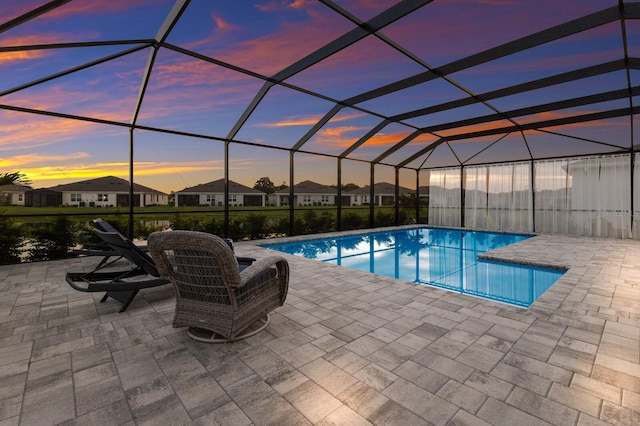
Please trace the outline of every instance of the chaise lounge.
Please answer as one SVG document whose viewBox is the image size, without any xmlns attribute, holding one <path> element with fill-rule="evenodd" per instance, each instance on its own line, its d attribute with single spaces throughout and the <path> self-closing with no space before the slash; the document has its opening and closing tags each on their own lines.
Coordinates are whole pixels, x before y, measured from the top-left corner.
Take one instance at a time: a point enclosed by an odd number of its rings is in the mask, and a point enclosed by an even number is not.
<svg viewBox="0 0 640 426">
<path fill-rule="evenodd" d="M 137 245 L 114 228 L 108 222 L 98 218 L 93 221 L 96 227 L 94 231 L 100 238 L 104 248 L 102 252 L 95 254 L 105 256 L 91 272 L 67 272 L 66 277 L 67 283 L 76 290 L 84 292 L 106 292 L 100 303 L 105 301 L 110 297 L 123 303 L 119 312 L 124 312 L 140 290 L 146 288 L 169 284 L 167 279 L 161 278 L 154 261 L 149 255 L 146 246 L 141 247 Z M 123 270 L 104 272 L 121 258 L 128 260 L 133 267 Z M 248 257 L 235 257 L 239 269 L 245 269 L 256 259 Z M 227 244 L 233 252 L 233 242 L 229 239 L 222 239 Z M 117 258 L 107 262 L 111 256 Z M 147 278 L 136 278 L 145 275 Z"/>
<path fill-rule="evenodd" d="M 84 292 L 105 292 L 105 296 L 101 299 L 101 303 L 106 301 L 110 297 L 123 303 L 119 312 L 124 312 L 141 289 L 169 284 L 168 280 L 161 278 L 153 260 L 146 252 L 136 246 L 133 242 L 116 231 L 106 232 L 96 229 L 94 231 L 109 248 L 113 255 L 126 259 L 131 263 L 132 267 L 122 270 L 104 272 L 107 266 L 111 266 L 112 262 L 108 263 L 102 262 L 90 272 L 67 272 L 65 281 L 76 290 Z M 144 274 L 148 278 L 141 278 Z"/>
</svg>

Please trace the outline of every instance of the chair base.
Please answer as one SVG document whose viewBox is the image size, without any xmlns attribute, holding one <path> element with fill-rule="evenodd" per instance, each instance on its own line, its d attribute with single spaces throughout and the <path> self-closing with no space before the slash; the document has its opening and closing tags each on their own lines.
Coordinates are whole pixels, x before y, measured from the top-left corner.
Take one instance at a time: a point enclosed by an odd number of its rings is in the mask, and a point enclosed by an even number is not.
<svg viewBox="0 0 640 426">
<path fill-rule="evenodd" d="M 197 341 L 207 343 L 227 343 L 245 339 L 255 335 L 267 327 L 270 321 L 270 317 L 268 313 L 266 316 L 258 320 L 247 328 L 239 335 L 232 339 L 228 339 L 210 330 L 194 327 L 189 327 L 187 331 L 188 336 Z"/>
</svg>

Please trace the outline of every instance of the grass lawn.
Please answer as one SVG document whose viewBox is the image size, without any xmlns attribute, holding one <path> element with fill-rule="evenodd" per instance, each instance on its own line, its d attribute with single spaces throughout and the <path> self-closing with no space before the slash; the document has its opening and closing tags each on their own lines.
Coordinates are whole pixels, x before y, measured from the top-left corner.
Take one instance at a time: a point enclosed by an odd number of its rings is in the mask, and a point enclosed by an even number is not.
<svg viewBox="0 0 640 426">
<path fill-rule="evenodd" d="M 53 217 L 65 215 L 72 221 L 87 221 L 99 217 L 106 218 L 110 216 L 126 216 L 130 213 L 127 207 L 35 207 L 13 206 L 1 206 L 0 215 L 11 217 L 17 222 L 33 224 L 50 222 Z M 214 215 L 222 217 L 225 210 L 221 207 L 196 206 L 192 207 L 158 206 L 134 207 L 134 216 L 143 221 L 172 220 L 178 215 L 182 219 Z M 264 215 L 268 218 L 288 217 L 290 208 L 286 207 L 232 207 L 229 212 L 230 218 L 252 214 Z M 325 212 L 337 213 L 337 206 L 315 206 L 313 207 L 295 207 L 296 216 L 312 210 L 319 215 Z M 357 207 L 342 207 L 342 214 L 349 212 L 368 218 L 369 206 L 359 206 Z M 376 213 L 380 211 L 387 213 L 393 213 L 393 206 L 376 207 Z"/>
</svg>

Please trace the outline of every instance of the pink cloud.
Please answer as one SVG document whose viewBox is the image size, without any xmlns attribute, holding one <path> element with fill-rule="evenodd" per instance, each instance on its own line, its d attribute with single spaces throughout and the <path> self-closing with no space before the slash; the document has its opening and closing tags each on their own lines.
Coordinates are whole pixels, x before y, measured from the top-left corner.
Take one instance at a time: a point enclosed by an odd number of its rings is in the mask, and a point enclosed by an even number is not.
<svg viewBox="0 0 640 426">
<path fill-rule="evenodd" d="M 263 123 L 257 124 L 258 127 L 273 128 L 299 126 L 313 126 L 323 117 L 320 115 L 313 115 L 311 116 L 304 116 L 286 117 L 276 122 L 268 123 Z M 331 123 L 333 124 L 362 117 L 365 115 L 362 113 L 357 113 L 347 113 L 341 114 L 331 119 Z"/>
<path fill-rule="evenodd" d="M 30 11 L 31 10 L 40 6 L 42 2 L 41 1 L 28 0 L 9 2 L 4 1 L 0 10 L 0 22 L 6 22 L 16 18 Z"/>
<path fill-rule="evenodd" d="M 48 117 L 13 112 L 4 110 L 0 110 L 0 120 L 4 124 L 0 133 L 0 151 L 19 149 L 30 149 L 54 144 L 62 141 L 75 139 L 84 135 L 100 133 L 101 130 L 105 130 L 104 126 L 100 126 L 92 123 L 73 120 L 56 119 Z"/>
<path fill-rule="evenodd" d="M 41 167 L 47 164 L 63 162 L 88 158 L 89 154 L 85 152 L 77 152 L 70 154 L 47 154 L 46 157 L 38 153 L 32 153 L 8 157 L 0 158 L 0 169 L 23 169 L 26 167 L 30 168 Z"/>
<path fill-rule="evenodd" d="M 316 124 L 323 116 L 318 115 L 318 116 L 292 117 L 287 117 L 279 121 L 271 123 L 263 123 L 257 124 L 258 127 L 271 128 L 287 127 L 306 126 L 312 126 Z"/>
<path fill-rule="evenodd" d="M 361 126 L 333 126 L 335 127 L 324 128 L 317 132 L 316 136 L 312 140 L 314 144 L 319 144 L 324 146 L 328 146 L 332 148 L 342 148 L 344 149 L 350 146 L 358 140 L 369 128 Z M 354 132 L 358 134 L 358 136 L 352 136 Z"/>
<path fill-rule="evenodd" d="M 59 18 L 74 15 L 91 15 L 108 12 L 118 12 L 137 7 L 148 5 L 157 5 L 158 0 L 137 0 L 133 2 L 130 0 L 113 0 L 97 2 L 93 0 L 74 0 L 43 15 L 48 18 Z"/>
<path fill-rule="evenodd" d="M 242 28 L 235 24 L 224 21 L 222 29 L 227 31 L 212 31 L 211 36 L 185 44 L 187 48 L 199 51 L 238 66 L 266 75 L 271 75 L 311 53 L 353 27 L 344 20 L 337 20 L 335 14 L 328 13 L 326 7 L 319 8 L 315 2 L 274 2 L 262 4 L 256 7 L 263 12 L 274 12 L 293 8 L 304 11 L 306 19 L 295 21 L 283 21 L 280 27 L 274 32 L 249 39 L 235 40 L 229 33 Z"/>
<path fill-rule="evenodd" d="M 56 43 L 64 40 L 64 36 L 57 34 L 35 34 L 31 35 L 14 37 L 9 37 L 2 40 L 2 44 L 7 47 L 14 46 L 20 46 L 46 44 Z M 9 51 L 0 53 L 0 65 L 40 58 L 48 55 L 47 50 L 23 50 L 21 51 Z"/>
<path fill-rule="evenodd" d="M 291 9 L 301 9 L 306 8 L 310 6 L 314 6 L 315 2 L 308 0 L 282 0 L 278 1 L 271 1 L 260 4 L 256 4 L 255 8 L 263 12 L 271 12 L 284 10 Z"/>
<path fill-rule="evenodd" d="M 221 31 L 233 31 L 241 29 L 241 27 L 237 25 L 227 21 L 220 16 L 215 14 L 211 16 L 213 20 L 217 29 Z"/>
</svg>

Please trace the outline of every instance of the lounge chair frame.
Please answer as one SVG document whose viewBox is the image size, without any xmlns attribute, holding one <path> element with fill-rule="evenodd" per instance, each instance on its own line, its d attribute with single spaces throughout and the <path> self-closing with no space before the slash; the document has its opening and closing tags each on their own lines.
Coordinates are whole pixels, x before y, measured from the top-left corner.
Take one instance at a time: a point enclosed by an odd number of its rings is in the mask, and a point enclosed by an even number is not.
<svg viewBox="0 0 640 426">
<path fill-rule="evenodd" d="M 94 270 L 96 271 L 112 264 L 123 257 L 118 255 L 118 253 L 109 246 L 110 245 L 103 241 L 101 243 L 83 244 L 82 248 L 75 250 L 76 255 L 89 256 L 102 256 L 102 258 L 96 266 Z M 108 222 L 101 218 L 97 218 L 92 220 L 95 229 L 105 232 L 119 232 Z M 127 238 L 123 234 L 123 238 Z M 146 250 L 145 246 L 142 250 Z M 114 257 L 116 259 L 110 259 Z"/>
<path fill-rule="evenodd" d="M 104 302 L 110 297 L 123 303 L 119 312 L 124 312 L 141 289 L 169 284 L 168 280 L 161 278 L 154 262 L 147 253 L 140 249 L 131 241 L 116 231 L 106 232 L 96 229 L 94 231 L 110 248 L 120 258 L 125 258 L 134 266 L 130 269 L 122 271 L 104 272 L 101 271 L 113 262 L 103 263 L 89 272 L 67 272 L 66 277 L 67 283 L 76 290 L 84 292 L 106 292 L 100 302 Z M 146 275 L 154 278 L 130 280 L 131 278 Z"/>
</svg>

